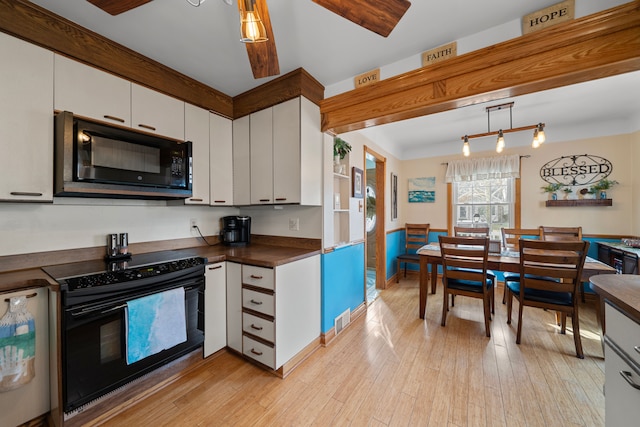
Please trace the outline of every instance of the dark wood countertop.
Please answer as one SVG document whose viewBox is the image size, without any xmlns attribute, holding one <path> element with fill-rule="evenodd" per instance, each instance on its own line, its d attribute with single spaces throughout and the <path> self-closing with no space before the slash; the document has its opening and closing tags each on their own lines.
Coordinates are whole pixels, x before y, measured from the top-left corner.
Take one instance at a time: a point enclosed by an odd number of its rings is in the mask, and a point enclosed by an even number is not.
<svg viewBox="0 0 640 427">
<path fill-rule="evenodd" d="M 178 249 L 173 251 L 185 257 L 196 256 L 207 258 L 208 263 L 228 261 L 272 268 L 321 253 L 320 249 L 301 248 L 254 243 L 244 247 L 230 247 L 221 245 L 207 246 L 201 246 L 192 248 Z M 53 279 L 40 268 L 32 268 L 23 270 L 0 273 L 0 292 L 8 292 L 45 286 L 57 286 L 57 282 Z"/>
<path fill-rule="evenodd" d="M 631 318 L 640 324 L 640 275 L 622 274 L 608 274 L 594 276 L 590 278 L 590 288 L 602 298 L 609 301 L 627 314 Z"/>
</svg>

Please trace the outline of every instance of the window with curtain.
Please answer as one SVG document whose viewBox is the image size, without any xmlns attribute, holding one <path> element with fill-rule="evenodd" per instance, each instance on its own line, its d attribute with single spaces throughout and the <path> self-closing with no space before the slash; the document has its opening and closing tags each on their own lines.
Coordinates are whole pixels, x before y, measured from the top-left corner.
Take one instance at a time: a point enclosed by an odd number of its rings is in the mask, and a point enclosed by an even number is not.
<svg viewBox="0 0 640 427">
<path fill-rule="evenodd" d="M 515 216 L 515 179 L 519 178 L 520 164 L 520 159 L 518 155 L 488 158 L 459 160 L 450 162 L 447 167 L 446 182 L 452 183 L 452 223 L 457 226 L 472 227 L 489 227 L 492 239 L 500 239 L 500 228 L 505 227 L 513 227 Z"/>
</svg>

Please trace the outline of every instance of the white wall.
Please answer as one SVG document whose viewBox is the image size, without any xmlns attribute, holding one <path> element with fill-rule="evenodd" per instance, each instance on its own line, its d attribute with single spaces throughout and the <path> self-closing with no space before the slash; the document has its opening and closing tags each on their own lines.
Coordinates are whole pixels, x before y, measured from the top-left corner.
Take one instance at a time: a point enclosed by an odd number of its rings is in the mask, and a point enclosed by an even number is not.
<svg viewBox="0 0 640 427">
<path fill-rule="evenodd" d="M 239 214 L 251 216 L 252 220 L 251 233 L 256 234 L 291 237 L 298 238 L 303 238 L 322 239 L 322 207 L 308 206 L 292 206 L 264 206 L 242 207 Z M 290 220 L 299 219 L 299 230 L 290 230 L 289 226 Z"/>
<path fill-rule="evenodd" d="M 37 252 L 101 246 L 106 246 L 106 235 L 110 233 L 128 232 L 130 243 L 197 237 L 197 231 L 190 230 L 190 219 L 195 218 L 203 235 L 218 235 L 220 228 L 220 217 L 237 214 L 239 209 L 201 206 L 169 206 L 163 201 L 153 202 L 91 199 L 82 201 L 75 199 L 57 199 L 55 204 L 22 203 L 0 203 L 0 256 Z M 93 203 L 90 205 L 71 205 L 67 203 Z"/>
<path fill-rule="evenodd" d="M 634 167 L 640 163 L 640 131 L 632 134 L 626 134 L 557 143 L 546 143 L 537 149 L 526 147 L 506 148 L 503 154 L 531 155 L 521 160 L 522 221 L 521 226 L 527 228 L 542 225 L 569 226 L 581 225 L 585 234 L 637 235 L 640 228 L 640 174 Z M 608 192 L 608 197 L 613 199 L 613 207 L 546 207 L 545 202 L 549 197 L 539 189 L 546 184 L 540 177 L 540 168 L 546 163 L 556 158 L 575 154 L 588 154 L 602 157 L 612 162 L 613 170 L 609 178 L 621 182 Z M 454 156 L 444 156 L 402 161 L 399 177 L 399 219 L 403 222 L 429 222 L 432 228 L 447 229 L 447 186 L 444 180 L 447 162 L 451 160 L 462 159 L 462 154 Z M 436 176 L 436 203 L 407 203 L 407 185 L 409 178 Z M 473 157 L 492 157 L 498 155 L 493 151 L 472 152 Z"/>
</svg>

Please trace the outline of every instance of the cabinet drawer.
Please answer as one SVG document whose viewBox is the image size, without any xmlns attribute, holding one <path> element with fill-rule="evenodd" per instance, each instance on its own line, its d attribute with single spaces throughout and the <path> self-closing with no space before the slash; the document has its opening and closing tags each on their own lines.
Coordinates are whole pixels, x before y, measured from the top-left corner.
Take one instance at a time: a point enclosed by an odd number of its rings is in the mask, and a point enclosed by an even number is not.
<svg viewBox="0 0 640 427">
<path fill-rule="evenodd" d="M 246 332 L 268 341 L 275 343 L 275 329 L 274 322 L 269 320 L 264 319 L 247 313 L 243 313 L 243 330 Z"/>
<path fill-rule="evenodd" d="M 243 336 L 243 354 L 275 370 L 275 350 L 274 348 L 259 342 L 246 336 Z"/>
<path fill-rule="evenodd" d="M 275 316 L 275 299 L 273 295 L 263 293 L 247 289 L 242 289 L 242 295 L 243 307 L 271 316 Z"/>
<path fill-rule="evenodd" d="M 242 279 L 244 284 L 250 285 L 266 289 L 273 290 L 275 289 L 274 282 L 274 270 L 269 268 L 260 267 L 247 265 L 243 265 L 242 270 Z"/>
<path fill-rule="evenodd" d="M 638 365 L 640 365 L 640 325 L 607 303 L 605 307 L 606 335 L 612 340 Z"/>
</svg>

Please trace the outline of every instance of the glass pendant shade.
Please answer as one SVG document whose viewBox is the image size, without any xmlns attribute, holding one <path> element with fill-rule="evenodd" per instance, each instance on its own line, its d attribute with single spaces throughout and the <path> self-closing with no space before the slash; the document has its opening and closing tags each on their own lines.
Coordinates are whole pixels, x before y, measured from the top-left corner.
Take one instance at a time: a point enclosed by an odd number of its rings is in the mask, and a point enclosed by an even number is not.
<svg viewBox="0 0 640 427">
<path fill-rule="evenodd" d="M 501 129 L 498 134 L 498 136 L 496 146 L 496 152 L 501 153 L 503 150 L 505 146 L 504 135 L 503 137 L 503 132 Z"/>
<path fill-rule="evenodd" d="M 463 147 L 463 153 L 465 157 L 468 157 L 470 154 L 470 148 L 467 135 L 465 137 Z"/>
<path fill-rule="evenodd" d="M 537 130 L 538 140 L 539 144 L 541 144 L 545 142 L 546 138 L 544 130 L 544 126 L 541 122 L 540 124 L 539 122 Z"/>
<path fill-rule="evenodd" d="M 255 7 L 255 0 L 243 0 L 241 14 L 240 18 L 241 22 L 240 31 L 241 29 L 241 42 L 248 43 L 252 43 L 263 42 L 268 40 L 265 27 Z"/>
<path fill-rule="evenodd" d="M 538 129 L 535 129 L 532 143 L 532 148 L 538 148 L 540 145 L 539 134 Z"/>
</svg>

